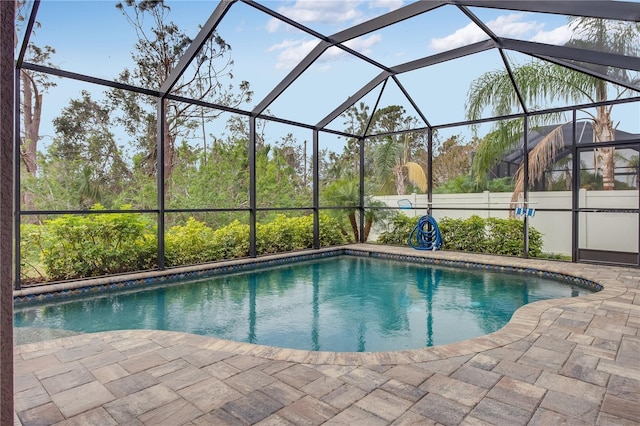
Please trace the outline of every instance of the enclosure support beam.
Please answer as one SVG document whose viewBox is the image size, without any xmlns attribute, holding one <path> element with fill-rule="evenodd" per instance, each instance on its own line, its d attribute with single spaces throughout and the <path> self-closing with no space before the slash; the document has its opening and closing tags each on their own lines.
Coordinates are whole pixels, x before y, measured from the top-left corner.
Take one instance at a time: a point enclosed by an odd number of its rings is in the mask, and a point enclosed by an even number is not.
<svg viewBox="0 0 640 426">
<path fill-rule="evenodd" d="M 583 66 L 582 66 L 559 59 L 547 56 L 543 56 L 533 55 L 537 58 L 563 67 L 569 68 L 574 70 L 609 82 L 632 90 L 637 91 L 639 86 L 632 81 L 624 81 L 620 78 L 596 71 Z"/>
<path fill-rule="evenodd" d="M 529 127 L 528 125 L 529 117 L 525 115 L 523 126 L 523 169 L 523 199 L 525 203 L 524 206 L 529 207 L 528 200 L 529 202 L 529 152 L 528 135 Z M 523 257 L 528 259 L 529 251 L 529 214 L 524 214 L 523 239 Z"/>
<path fill-rule="evenodd" d="M 323 41 L 318 43 L 310 53 L 294 67 L 294 68 L 251 112 L 255 115 L 262 114 L 292 83 L 308 68 L 332 45 L 329 42 Z"/>
<path fill-rule="evenodd" d="M 522 53 L 537 56 L 547 56 L 556 58 L 600 65 L 609 66 L 636 71 L 640 71 L 640 58 L 605 52 L 594 52 L 593 50 L 563 46 L 557 46 L 526 41 L 504 38 L 500 38 L 501 47 Z M 574 68 L 568 62 L 567 66 Z"/>
<path fill-rule="evenodd" d="M 364 167 L 365 163 L 365 151 L 364 146 L 365 142 L 365 138 L 362 136 L 358 138 L 359 144 L 359 214 L 359 243 L 365 243 L 364 236 L 365 211 L 364 207 L 365 191 L 364 185 L 365 179 Z"/>
<path fill-rule="evenodd" d="M 571 148 L 572 162 L 572 228 L 572 251 L 571 249 L 572 262 L 578 262 L 579 237 L 579 232 L 578 228 L 579 224 L 579 215 L 578 211 L 579 207 L 579 187 L 580 183 L 579 179 L 580 175 L 580 163 L 578 154 L 577 139 L 577 110 L 574 109 L 572 115 L 572 144 Z"/>
<path fill-rule="evenodd" d="M 407 5 L 383 15 L 377 17 L 365 22 L 356 25 L 334 34 L 328 37 L 336 43 L 341 43 L 350 40 L 403 21 L 440 7 L 444 5 L 442 1 L 419 1 Z"/>
<path fill-rule="evenodd" d="M 409 92 L 406 89 L 399 80 L 396 75 L 391 76 L 391 77 L 407 99 L 427 127 L 431 127 L 431 124 L 415 101 L 413 99 Z"/>
<path fill-rule="evenodd" d="M 607 19 L 629 21 L 636 21 L 640 20 L 640 10 L 636 2 L 599 2 L 588 0 L 556 1 L 526 0 L 521 0 L 509 2 L 502 0 L 457 0 L 454 2 L 450 0 L 447 2 L 458 5 L 473 6 L 485 8 L 495 8 L 518 11 L 524 11 L 540 13 L 549 13 L 573 16 L 583 16 Z"/>
<path fill-rule="evenodd" d="M 164 243 L 165 239 L 165 199 L 166 195 L 165 178 L 165 169 L 164 165 L 165 161 L 164 141 L 165 109 L 165 102 L 164 98 L 159 98 L 157 104 L 157 163 L 156 167 L 157 181 L 157 205 L 158 209 L 157 226 L 157 253 L 158 269 L 162 271 L 165 267 L 165 247 Z"/>
<path fill-rule="evenodd" d="M 432 209 L 433 195 L 433 171 L 432 167 L 433 163 L 433 128 L 429 127 L 427 133 L 427 192 L 427 214 L 432 214 L 431 207 Z"/>
<path fill-rule="evenodd" d="M 495 48 L 497 44 L 492 40 L 486 40 L 446 51 L 411 61 L 391 67 L 392 72 L 395 74 L 400 74 L 419 69 L 471 55 Z"/>
<path fill-rule="evenodd" d="M 21 267 L 20 263 L 21 255 L 21 233 L 20 226 L 22 214 L 21 197 L 21 176 L 20 172 L 21 168 L 15 165 L 21 164 L 20 136 L 21 122 L 21 116 L 20 112 L 21 104 L 20 100 L 21 96 L 21 70 L 17 68 L 14 71 L 14 107 L 13 111 L 14 125 L 13 141 L 14 145 L 13 152 L 13 206 L 14 210 L 13 221 L 13 235 L 14 239 L 13 266 L 15 272 L 13 278 L 14 286 L 14 290 L 21 290 Z"/>
<path fill-rule="evenodd" d="M 319 214 L 320 214 L 319 205 L 319 131 L 314 129 L 313 134 L 312 158 L 313 176 L 312 174 L 313 196 L 313 249 L 320 249 L 320 229 Z"/>
<path fill-rule="evenodd" d="M 324 118 L 316 125 L 316 128 L 322 129 L 332 122 L 336 118 L 359 100 L 370 92 L 381 83 L 386 81 L 391 74 L 389 72 L 383 71 L 360 89 L 353 95 L 347 98 L 347 100 L 340 105 Z"/>
<path fill-rule="evenodd" d="M 0 384 L 0 424 L 5 425 L 14 424 L 14 405 L 13 394 L 14 390 L 13 333 L 13 233 L 14 196 L 13 179 L 14 167 L 13 163 L 14 139 L 15 78 L 14 61 L 15 1 L 0 1 Z"/>
<path fill-rule="evenodd" d="M 218 5 L 207 21 L 203 26 L 200 31 L 190 44 L 185 53 L 183 54 L 178 63 L 172 70 L 167 80 L 163 82 L 160 91 L 163 96 L 170 92 L 180 78 L 196 56 L 202 47 L 207 41 L 215 30 L 218 24 L 236 0 L 222 0 Z"/>
<path fill-rule="evenodd" d="M 15 43 L 20 43 L 17 57 L 15 57 L 16 67 L 20 68 L 24 59 L 29 42 L 32 35 L 34 26 L 35 26 L 37 13 L 40 4 L 40 0 L 35 0 L 29 12 L 25 4 L 25 9 L 28 15 L 28 19 L 26 19 L 26 24 L 23 32 L 22 33 L 22 37 L 18 37 Z"/>
<path fill-rule="evenodd" d="M 249 249 L 249 257 L 257 257 L 256 238 L 257 204 L 256 199 L 257 190 L 256 187 L 256 117 L 252 115 L 249 119 L 249 163 L 249 197 L 250 217 L 249 240 L 250 244 Z"/>
</svg>

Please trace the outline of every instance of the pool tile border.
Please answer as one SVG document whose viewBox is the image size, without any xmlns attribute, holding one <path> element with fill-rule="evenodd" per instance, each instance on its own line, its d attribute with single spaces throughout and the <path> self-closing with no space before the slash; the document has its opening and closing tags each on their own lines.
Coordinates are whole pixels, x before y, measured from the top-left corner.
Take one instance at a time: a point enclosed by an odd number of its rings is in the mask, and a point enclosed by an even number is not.
<svg viewBox="0 0 640 426">
<path fill-rule="evenodd" d="M 381 258 L 386 259 L 433 265 L 453 267 L 461 267 L 471 269 L 481 269 L 499 272 L 506 272 L 532 274 L 562 280 L 575 285 L 595 291 L 599 291 L 603 289 L 602 285 L 592 280 L 563 273 L 528 267 L 522 267 L 499 265 L 495 265 L 487 263 L 462 261 L 462 260 L 441 259 L 421 256 L 411 256 L 404 254 L 394 254 L 374 252 L 359 250 L 353 250 L 345 249 L 345 254 L 349 255 Z"/>
<path fill-rule="evenodd" d="M 604 289 L 601 284 L 590 279 L 560 272 L 546 270 L 540 268 L 515 266 L 433 257 L 428 253 L 423 252 L 419 255 L 412 255 L 404 253 L 393 253 L 377 250 L 381 246 L 367 245 L 367 248 L 334 247 L 311 252 L 279 254 L 262 258 L 233 260 L 214 264 L 195 265 L 189 267 L 92 279 L 80 280 L 33 287 L 14 292 L 14 306 L 62 300 L 72 297 L 83 296 L 129 289 L 135 289 L 154 286 L 186 279 L 199 279 L 231 273 L 249 271 L 261 268 L 346 255 L 360 257 L 368 257 L 437 266 L 456 267 L 515 273 L 531 274 L 565 281 L 570 284 L 595 291 Z"/>
</svg>

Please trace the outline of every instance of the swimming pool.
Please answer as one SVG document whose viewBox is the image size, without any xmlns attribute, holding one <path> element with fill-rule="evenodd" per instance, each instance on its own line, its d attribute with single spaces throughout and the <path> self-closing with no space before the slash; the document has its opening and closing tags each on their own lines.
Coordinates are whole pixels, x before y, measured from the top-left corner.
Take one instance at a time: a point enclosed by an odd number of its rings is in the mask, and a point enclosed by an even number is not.
<svg viewBox="0 0 640 426">
<path fill-rule="evenodd" d="M 515 310 L 525 304 L 540 300 L 585 295 L 591 291 L 560 280 L 531 274 L 496 272 L 482 269 L 445 267 L 355 256 L 339 256 L 323 259 L 285 264 L 258 270 L 224 275 L 130 291 L 106 293 L 100 296 L 70 299 L 53 303 L 16 307 L 14 325 L 18 327 L 52 328 L 88 332 L 128 329 L 153 329 L 179 331 L 244 342 L 289 348 L 319 351 L 386 351 L 412 349 L 461 341 L 496 331 L 506 324 Z"/>
</svg>

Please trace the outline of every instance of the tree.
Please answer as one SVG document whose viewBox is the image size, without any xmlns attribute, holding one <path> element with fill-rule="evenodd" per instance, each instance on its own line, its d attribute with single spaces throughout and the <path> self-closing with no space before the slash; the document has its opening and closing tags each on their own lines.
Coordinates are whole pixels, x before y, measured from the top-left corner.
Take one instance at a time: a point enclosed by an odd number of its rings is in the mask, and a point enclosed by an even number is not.
<svg viewBox="0 0 640 426">
<path fill-rule="evenodd" d="M 406 111 L 402 106 L 394 105 L 378 109 L 371 115 L 367 105 L 361 102 L 345 111 L 345 132 L 357 135 L 369 135 L 364 142 L 364 170 L 370 170 L 374 171 L 372 176 L 383 190 L 391 191 L 392 183 L 397 193 L 406 193 L 406 183 L 411 182 L 425 182 L 422 190 L 426 190 L 426 175 L 423 179 L 424 169 L 412 160 L 420 153 L 424 153 L 423 144 L 424 132 L 418 132 L 399 137 L 382 136 L 387 134 L 410 129 L 415 125 L 417 118 L 406 116 Z M 358 138 L 348 138 L 342 153 L 338 154 L 324 152 L 321 172 L 336 179 L 357 175 L 360 168 L 360 147 Z M 411 171 L 411 179 L 407 180 L 405 173 Z"/>
<path fill-rule="evenodd" d="M 351 235 L 355 243 L 359 241 L 360 230 L 358 218 L 358 211 L 357 206 L 359 205 L 360 195 L 358 179 L 347 177 L 332 182 L 326 185 L 321 192 L 322 201 L 323 205 L 335 207 L 342 207 L 346 213 L 351 230 Z M 363 241 L 367 242 L 372 226 L 376 221 L 388 218 L 394 214 L 392 210 L 380 209 L 378 207 L 385 207 L 385 203 L 375 200 L 370 196 L 365 196 L 364 203 L 364 226 L 362 230 L 363 236 Z M 344 214 L 339 210 L 329 210 L 329 215 L 335 215 L 336 219 L 344 218 Z M 344 235 L 348 235 L 349 231 L 343 227 L 342 231 Z"/>
<path fill-rule="evenodd" d="M 534 105 L 544 102 L 564 101 L 569 102 L 583 102 L 585 98 L 594 103 L 608 100 L 610 85 L 606 81 L 570 69 L 536 60 L 516 67 L 512 70 L 513 76 L 526 103 Z M 616 23 L 594 18 L 573 18 L 570 23 L 574 36 L 566 45 L 620 54 L 632 54 L 639 50 L 640 26 L 636 23 Z M 471 84 L 467 102 L 467 118 L 471 120 L 478 119 L 485 108 L 490 106 L 496 116 L 506 115 L 520 110 L 520 102 L 511 82 L 511 77 L 506 70 L 485 73 Z M 515 149 L 522 135 L 523 127 L 522 120 L 500 121 L 494 131 L 482 140 L 474 157 L 473 172 L 478 180 L 494 166 L 504 154 Z M 564 144 L 561 124 L 529 152 L 529 180 L 536 181 L 555 160 L 555 154 Z M 612 106 L 603 105 L 596 107 L 596 114 L 589 114 L 593 128 L 594 142 L 614 140 L 615 130 L 611 115 Z M 603 173 L 604 189 L 614 189 L 614 148 L 602 147 L 597 150 L 600 167 Z M 579 64 L 584 67 L 628 81 L 632 78 L 626 72 L 592 64 Z M 558 124 L 559 114 L 530 116 L 530 127 L 546 124 Z M 514 202 L 524 189 L 524 174 L 521 166 L 516 176 L 516 186 L 513 197 Z M 617 98 L 625 92 L 617 88 Z"/>
<path fill-rule="evenodd" d="M 38 143 L 41 138 L 40 131 L 43 96 L 50 88 L 56 85 L 50 78 L 48 74 L 39 73 L 21 68 L 20 73 L 21 92 L 20 105 L 21 119 L 20 156 L 26 171 L 31 177 L 35 178 L 38 166 Z M 48 45 L 43 47 L 36 46 L 32 41 L 28 43 L 24 61 L 51 67 L 55 66 L 51 62 L 51 56 L 55 53 L 55 49 Z M 34 206 L 34 194 L 28 191 L 23 191 L 23 202 L 26 209 L 31 210 Z M 18 23 L 24 22 L 23 10 L 26 5 L 26 0 L 16 0 L 17 19 Z M 36 28 L 40 26 L 37 22 Z"/>
<path fill-rule="evenodd" d="M 291 159 L 291 151 L 284 146 L 274 146 L 267 144 L 262 148 L 256 151 L 257 200 L 260 207 L 290 207 L 309 206 L 312 202 L 311 188 L 304 185 L 304 177 L 297 170 L 297 166 Z"/>
<path fill-rule="evenodd" d="M 359 185 L 357 180 L 352 178 L 343 178 L 330 183 L 323 189 L 322 194 L 325 205 L 338 206 L 343 207 L 347 213 L 353 237 L 355 242 L 359 242 L 359 230 L 355 206 L 359 205 Z M 346 234 L 346 230 L 342 231 Z"/>
<path fill-rule="evenodd" d="M 454 135 L 445 140 L 436 150 L 432 163 L 433 184 L 437 187 L 459 176 L 468 174 L 471 169 L 472 156 L 477 144 L 475 140 L 469 143 L 465 143 L 464 139 L 459 135 Z"/>
<path fill-rule="evenodd" d="M 340 178 L 345 173 L 357 175 L 360 168 L 360 140 L 357 138 L 348 138 L 342 153 L 338 156 L 333 156 L 333 167 L 334 171 L 341 171 L 336 178 Z M 345 113 L 346 121 L 344 122 L 345 132 L 363 137 L 370 119 L 369 107 L 363 102 L 349 108 Z"/>
<path fill-rule="evenodd" d="M 159 88 L 167 79 L 191 43 L 191 39 L 174 23 L 169 20 L 170 8 L 161 0 L 129 0 L 116 5 L 135 31 L 138 39 L 132 55 L 135 65 L 133 70 L 124 70 L 117 79 L 124 83 L 146 88 Z M 229 56 L 231 47 L 215 32 L 203 46 L 192 63 L 192 74 L 182 77 L 172 89 L 172 93 L 187 98 L 234 107 L 250 99 L 252 95 L 248 82 L 242 81 L 239 85 L 239 93 L 235 92 L 232 85 L 223 83 L 225 79 L 231 80 L 233 61 Z M 140 163 L 150 174 L 155 173 L 156 152 L 156 98 L 116 89 L 110 92 L 111 102 L 122 110 L 123 114 L 118 120 L 131 136 L 135 137 L 137 144 L 144 154 Z M 164 142 L 164 162 L 163 166 L 165 179 L 170 177 L 176 165 L 175 147 L 179 138 L 190 139 L 194 131 L 206 121 L 214 119 L 220 112 L 191 104 L 167 100 L 165 104 L 165 112 L 163 132 Z M 150 17 L 153 23 L 149 30 L 145 25 L 144 17 Z"/>
<path fill-rule="evenodd" d="M 110 207 L 113 200 L 107 201 L 103 199 L 100 194 L 117 194 L 132 176 L 131 172 L 126 163 L 111 131 L 110 110 L 92 99 L 89 93 L 83 90 L 80 99 L 72 99 L 67 107 L 61 111 L 61 115 L 53 120 L 57 136 L 54 140 L 49 150 L 49 157 L 65 164 L 70 176 L 79 176 L 83 183 L 80 187 L 81 207 L 88 208 L 99 202 Z"/>
<path fill-rule="evenodd" d="M 171 206 L 183 208 L 218 207 L 234 207 L 245 208 L 249 206 L 248 194 L 249 190 L 249 170 L 247 141 L 243 139 L 229 139 L 225 141 L 216 139 L 207 153 L 200 149 L 194 152 L 186 143 L 178 148 L 177 153 L 182 165 L 175 173 L 172 194 Z M 211 191 L 212 184 L 219 190 Z"/>
<path fill-rule="evenodd" d="M 56 84 L 50 80 L 47 74 L 38 73 L 24 69 L 20 69 L 20 77 L 22 90 L 21 105 L 21 111 L 23 126 L 23 133 L 21 136 L 21 156 L 27 172 L 32 175 L 35 175 L 37 171 L 37 145 L 41 137 L 39 132 L 41 121 L 43 94 Z M 27 55 L 26 61 L 38 64 L 44 64 L 48 66 L 52 66 L 50 59 L 55 50 L 49 46 L 41 48 L 31 43 L 28 44 Z"/>
<path fill-rule="evenodd" d="M 422 192 L 426 192 L 427 188 L 427 179 L 426 174 L 422 166 L 415 162 L 410 160 L 409 145 L 410 137 L 408 133 L 403 136 L 403 142 L 398 142 L 394 137 L 388 136 L 383 139 L 383 143 L 378 146 L 375 152 L 375 165 L 376 177 L 384 190 L 388 191 L 388 187 L 392 181 L 397 195 L 405 195 L 407 192 L 407 181 L 415 184 Z"/>
</svg>

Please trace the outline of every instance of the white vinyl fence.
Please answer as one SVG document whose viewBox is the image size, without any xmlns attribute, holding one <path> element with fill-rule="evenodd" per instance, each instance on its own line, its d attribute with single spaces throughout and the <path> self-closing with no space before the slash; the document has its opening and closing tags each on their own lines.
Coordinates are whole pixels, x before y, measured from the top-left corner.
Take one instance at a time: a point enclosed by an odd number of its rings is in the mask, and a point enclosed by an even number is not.
<svg viewBox="0 0 640 426">
<path fill-rule="evenodd" d="M 571 208 L 571 191 L 551 191 L 549 192 L 530 192 L 528 207 L 535 209 L 535 215 L 529 218 L 529 224 L 543 234 L 543 252 L 567 255 L 571 255 Z M 615 251 L 638 252 L 638 213 L 625 213 L 589 212 L 579 214 L 579 247 L 585 249 L 611 250 Z M 489 217 L 508 218 L 510 211 L 490 211 L 489 208 L 510 209 L 511 193 L 491 193 L 487 191 L 481 193 L 459 194 L 433 194 L 432 214 L 437 221 L 445 217 L 463 219 L 476 215 L 485 218 Z M 591 191 L 580 189 L 579 194 L 579 207 L 605 209 L 638 209 L 638 194 L 637 190 Z M 378 196 L 373 198 L 411 217 L 426 215 L 427 199 L 426 194 L 414 194 L 399 196 Z M 380 224 L 372 230 L 369 240 L 374 241 L 386 225 Z M 568 211 L 539 211 L 539 209 L 565 209 Z M 410 204 L 416 210 L 400 208 Z"/>
</svg>

